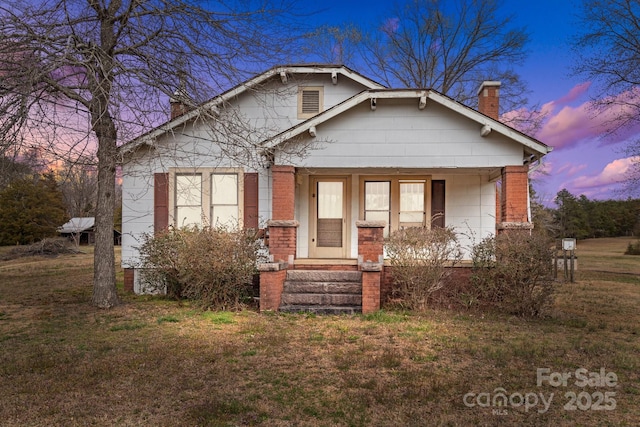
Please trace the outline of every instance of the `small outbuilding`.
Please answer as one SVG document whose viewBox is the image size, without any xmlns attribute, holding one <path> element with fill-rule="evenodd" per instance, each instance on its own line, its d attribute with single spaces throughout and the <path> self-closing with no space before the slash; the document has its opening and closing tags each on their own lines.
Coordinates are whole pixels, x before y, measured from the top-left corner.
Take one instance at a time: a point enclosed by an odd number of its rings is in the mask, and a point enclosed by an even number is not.
<svg viewBox="0 0 640 427">
<path fill-rule="evenodd" d="M 72 218 L 58 229 L 60 235 L 74 241 L 78 245 L 91 245 L 95 244 L 95 217 L 76 217 Z M 120 245 L 121 239 L 121 233 L 117 230 L 114 229 L 114 245 Z"/>
</svg>

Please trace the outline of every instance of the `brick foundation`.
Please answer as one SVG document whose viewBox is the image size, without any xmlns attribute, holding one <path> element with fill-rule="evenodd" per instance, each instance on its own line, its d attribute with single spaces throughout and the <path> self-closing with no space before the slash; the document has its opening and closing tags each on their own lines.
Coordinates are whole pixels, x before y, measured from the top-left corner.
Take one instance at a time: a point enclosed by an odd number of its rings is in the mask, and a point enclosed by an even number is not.
<svg viewBox="0 0 640 427">
<path fill-rule="evenodd" d="M 461 266 L 453 267 L 450 275 L 445 280 L 445 284 L 442 290 L 436 292 L 433 296 L 435 300 L 445 300 L 457 292 L 464 292 L 471 286 L 471 276 L 473 271 L 471 266 Z M 394 286 L 393 279 L 393 273 L 394 267 L 389 266 L 385 266 L 380 286 L 380 295 L 382 307 L 393 298 L 393 290 Z M 454 300 L 458 300 L 454 296 Z"/>
<path fill-rule="evenodd" d="M 124 268 L 124 291 L 133 293 L 134 292 L 135 270 L 132 268 Z"/>
</svg>

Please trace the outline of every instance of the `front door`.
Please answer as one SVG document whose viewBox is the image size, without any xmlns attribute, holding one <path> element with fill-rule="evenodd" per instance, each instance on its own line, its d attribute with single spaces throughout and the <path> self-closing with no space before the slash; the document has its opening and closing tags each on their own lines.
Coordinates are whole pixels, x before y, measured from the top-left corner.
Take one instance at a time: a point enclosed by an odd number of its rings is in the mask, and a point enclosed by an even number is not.
<svg viewBox="0 0 640 427">
<path fill-rule="evenodd" d="M 312 207 L 311 211 L 310 258 L 346 258 L 348 231 L 348 217 L 347 213 L 348 189 L 346 176 L 336 178 L 312 178 L 311 198 L 310 203 Z"/>
</svg>

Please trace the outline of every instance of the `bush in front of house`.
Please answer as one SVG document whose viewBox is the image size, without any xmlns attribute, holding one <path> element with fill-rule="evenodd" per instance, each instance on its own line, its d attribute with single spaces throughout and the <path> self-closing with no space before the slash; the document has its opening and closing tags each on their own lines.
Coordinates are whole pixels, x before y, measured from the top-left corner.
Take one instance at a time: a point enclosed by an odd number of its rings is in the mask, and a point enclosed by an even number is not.
<svg viewBox="0 0 640 427">
<path fill-rule="evenodd" d="M 395 231 L 385 241 L 386 256 L 393 268 L 393 297 L 403 307 L 414 310 L 423 310 L 428 307 L 432 294 L 443 287 L 447 278 L 451 273 L 451 267 L 455 266 L 462 258 L 462 251 L 455 232 L 451 227 L 442 228 L 436 227 L 431 229 L 414 227 Z"/>
<path fill-rule="evenodd" d="M 487 237 L 472 248 L 473 271 L 471 279 L 473 291 L 479 300 L 511 314 L 529 317 L 541 316 L 552 302 L 555 289 L 553 274 L 554 245 L 552 240 L 542 234 L 518 232 L 508 232 L 497 236 Z"/>
<path fill-rule="evenodd" d="M 140 249 L 144 274 L 144 285 L 147 291 L 166 292 L 169 297 L 192 300 L 207 309 L 234 309 L 243 305 L 251 295 L 252 281 L 255 273 L 259 249 L 259 243 L 254 230 L 230 230 L 206 227 L 201 229 L 197 228 L 171 229 L 153 236 L 146 236 Z"/>
</svg>

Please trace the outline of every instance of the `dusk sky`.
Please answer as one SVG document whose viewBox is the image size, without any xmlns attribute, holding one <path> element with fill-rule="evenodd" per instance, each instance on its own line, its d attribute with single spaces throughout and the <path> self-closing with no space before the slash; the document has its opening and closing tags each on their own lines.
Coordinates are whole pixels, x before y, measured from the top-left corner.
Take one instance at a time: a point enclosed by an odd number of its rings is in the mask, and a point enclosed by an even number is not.
<svg viewBox="0 0 640 427">
<path fill-rule="evenodd" d="M 611 114 L 603 113 L 596 117 L 590 107 L 593 99 L 598 97 L 595 85 L 590 82 L 570 75 L 573 58 L 569 44 L 572 36 L 576 34 L 576 16 L 580 2 L 563 0 L 539 0 L 535 1 L 503 0 L 501 10 L 506 14 L 514 14 L 516 26 L 525 26 L 531 36 L 528 46 L 529 56 L 523 67 L 517 69 L 529 87 L 529 108 L 538 107 L 548 115 L 542 127 L 534 137 L 555 148 L 547 157 L 542 168 L 547 175 L 535 174 L 535 190 L 546 205 L 553 205 L 553 199 L 559 190 L 566 188 L 574 195 L 583 194 L 591 199 L 627 198 L 618 182 L 622 180 L 630 162 L 623 151 L 628 141 L 640 138 L 640 127 L 628 130 L 624 133 L 603 138 L 602 132 Z M 352 21 L 365 24 L 374 25 L 393 17 L 389 15 L 393 2 L 380 0 L 323 1 L 322 12 L 312 18 L 320 23 L 334 25 Z"/>
</svg>

